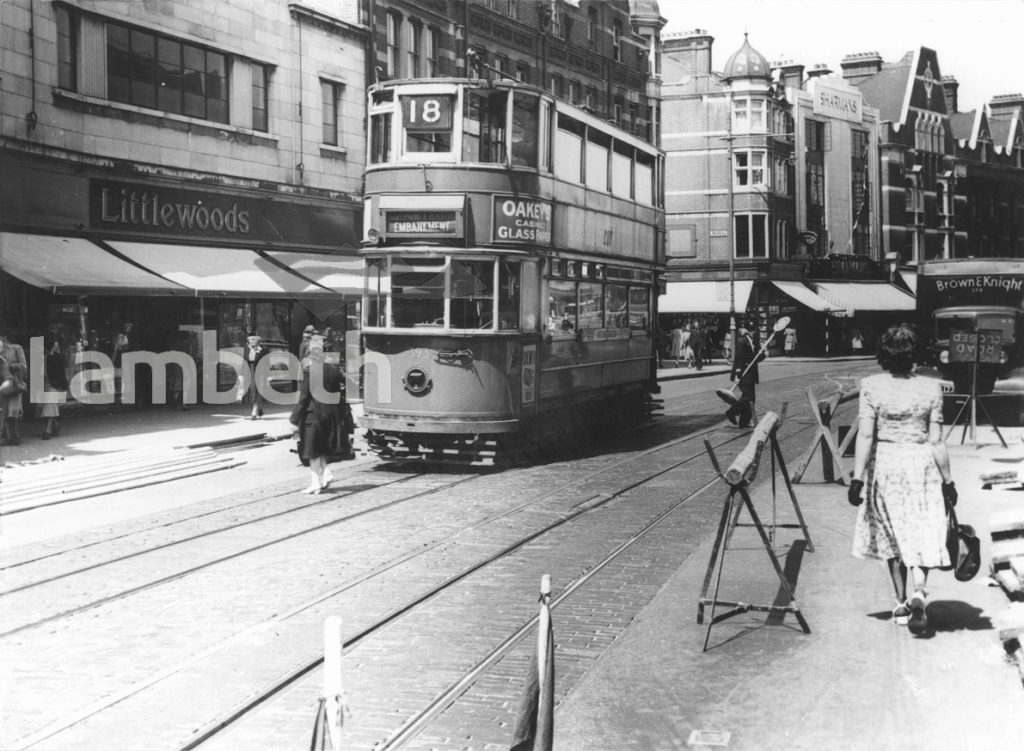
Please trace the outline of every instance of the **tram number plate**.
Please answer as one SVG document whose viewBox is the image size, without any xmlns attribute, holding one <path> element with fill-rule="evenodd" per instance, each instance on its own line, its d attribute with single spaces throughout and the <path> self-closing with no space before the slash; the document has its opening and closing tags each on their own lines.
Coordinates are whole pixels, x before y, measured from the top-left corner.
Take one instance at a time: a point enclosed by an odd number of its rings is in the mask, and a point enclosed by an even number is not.
<svg viewBox="0 0 1024 751">
<path fill-rule="evenodd" d="M 965 330 L 952 330 L 950 334 L 950 362 L 973 362 L 998 364 L 1000 360 L 1003 332 L 997 329 L 980 329 L 976 332 Z"/>
<path fill-rule="evenodd" d="M 449 131 L 452 127 L 452 97 L 448 95 L 417 95 L 401 97 L 403 117 L 403 124 L 406 129 L 416 131 Z"/>
</svg>

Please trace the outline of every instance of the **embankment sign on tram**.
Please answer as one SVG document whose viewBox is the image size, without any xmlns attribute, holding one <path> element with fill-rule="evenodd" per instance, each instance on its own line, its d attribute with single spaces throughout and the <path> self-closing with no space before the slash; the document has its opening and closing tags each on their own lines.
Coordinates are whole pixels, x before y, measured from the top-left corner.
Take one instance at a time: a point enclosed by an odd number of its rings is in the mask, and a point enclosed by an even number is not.
<svg viewBox="0 0 1024 751">
<path fill-rule="evenodd" d="M 552 217 L 553 211 L 551 202 L 547 201 L 510 196 L 495 195 L 493 199 L 493 243 L 518 243 L 534 245 L 550 245 L 552 241 Z"/>
</svg>

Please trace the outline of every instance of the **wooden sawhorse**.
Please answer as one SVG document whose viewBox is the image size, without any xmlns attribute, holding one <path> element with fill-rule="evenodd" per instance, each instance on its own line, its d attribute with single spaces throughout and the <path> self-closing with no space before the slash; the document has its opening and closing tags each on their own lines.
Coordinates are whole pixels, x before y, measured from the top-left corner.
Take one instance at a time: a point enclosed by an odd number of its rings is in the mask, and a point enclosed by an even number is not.
<svg viewBox="0 0 1024 751">
<path fill-rule="evenodd" d="M 712 626 L 735 615 L 751 611 L 794 614 L 805 633 L 810 633 L 810 629 L 796 602 L 795 595 L 772 547 L 772 542 L 750 498 L 748 488 L 756 475 L 761 454 L 767 443 L 770 447 L 773 466 L 773 495 L 775 464 L 776 460 L 784 478 L 799 524 L 776 525 L 773 514 L 772 537 L 776 526 L 799 528 L 803 531 L 808 550 L 813 552 L 813 545 L 793 489 L 776 436 L 782 418 L 773 412 L 768 412 L 757 425 L 747 445 L 723 474 L 710 443 L 704 442 L 715 470 L 730 487 L 723 510 L 698 604 L 697 623 L 704 624 L 705 608 L 711 607 L 702 651 L 706 651 Z M 762 605 L 718 599 L 724 563 L 724 555 L 736 526 L 753 526 L 757 531 L 775 571 L 783 591 L 789 598 L 789 605 Z M 746 525 L 739 525 L 739 515 L 745 506 L 753 522 Z M 731 607 L 732 609 L 716 615 L 715 606 Z M 713 578 L 714 582 L 713 596 L 707 597 Z"/>
</svg>

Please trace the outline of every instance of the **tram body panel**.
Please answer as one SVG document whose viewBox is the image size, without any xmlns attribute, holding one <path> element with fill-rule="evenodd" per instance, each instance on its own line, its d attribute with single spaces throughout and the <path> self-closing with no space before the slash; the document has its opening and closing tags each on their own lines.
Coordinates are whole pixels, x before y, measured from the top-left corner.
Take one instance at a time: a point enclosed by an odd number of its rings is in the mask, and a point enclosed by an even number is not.
<svg viewBox="0 0 1024 751">
<path fill-rule="evenodd" d="M 522 342 L 514 337 L 486 338 L 434 336 L 366 335 L 366 363 L 387 362 L 387 368 L 377 365 L 364 368 L 364 426 L 373 429 L 399 429 L 405 432 L 428 432 L 439 429 L 445 432 L 509 432 L 515 429 L 521 408 Z"/>
</svg>

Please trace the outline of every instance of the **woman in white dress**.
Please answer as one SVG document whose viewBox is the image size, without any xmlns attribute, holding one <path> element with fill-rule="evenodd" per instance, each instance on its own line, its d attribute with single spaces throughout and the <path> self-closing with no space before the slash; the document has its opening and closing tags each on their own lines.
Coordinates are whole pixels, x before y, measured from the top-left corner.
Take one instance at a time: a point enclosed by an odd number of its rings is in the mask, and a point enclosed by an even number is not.
<svg viewBox="0 0 1024 751">
<path fill-rule="evenodd" d="M 913 370 L 919 359 L 919 338 L 908 325 L 892 326 L 879 340 L 877 360 L 885 372 L 864 378 L 860 386 L 859 421 L 854 470 L 848 496 L 850 502 L 859 508 L 854 535 L 853 554 L 858 557 L 886 560 L 898 600 L 892 616 L 897 623 L 905 623 L 916 636 L 927 631 L 927 580 L 929 569 L 951 565 L 946 547 L 947 524 L 944 498 L 955 505 L 957 492 L 951 479 L 948 452 L 942 437 L 942 392 L 938 381 L 917 376 Z M 906 596 L 908 571 L 914 588 L 909 601 Z M 866 488 L 866 499 L 861 499 L 861 491 Z"/>
</svg>

